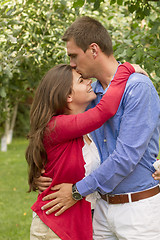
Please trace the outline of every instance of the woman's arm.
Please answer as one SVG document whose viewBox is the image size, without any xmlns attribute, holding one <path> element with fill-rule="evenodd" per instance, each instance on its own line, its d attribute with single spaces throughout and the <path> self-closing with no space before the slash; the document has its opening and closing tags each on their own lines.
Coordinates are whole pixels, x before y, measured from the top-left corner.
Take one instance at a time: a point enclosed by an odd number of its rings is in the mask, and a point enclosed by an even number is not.
<svg viewBox="0 0 160 240">
<path fill-rule="evenodd" d="M 59 142 L 64 141 L 82 136 L 98 128 L 104 124 L 108 119 L 114 116 L 117 111 L 122 97 L 125 89 L 126 83 L 130 75 L 136 71 L 131 64 L 126 62 L 126 63 L 119 65 L 116 73 L 107 91 L 102 98 L 99 104 L 97 104 L 95 108 L 90 109 L 86 112 L 75 115 L 60 115 L 52 118 L 56 120 L 55 127 L 51 134 L 53 139 L 56 144 L 57 140 Z M 50 127 L 52 128 L 53 122 Z"/>
</svg>

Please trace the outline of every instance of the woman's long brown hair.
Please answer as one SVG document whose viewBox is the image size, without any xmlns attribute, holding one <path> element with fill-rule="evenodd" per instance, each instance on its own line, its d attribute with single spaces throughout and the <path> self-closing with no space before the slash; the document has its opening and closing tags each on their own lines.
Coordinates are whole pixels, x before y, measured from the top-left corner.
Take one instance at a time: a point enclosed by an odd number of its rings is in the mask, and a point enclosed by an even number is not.
<svg viewBox="0 0 160 240">
<path fill-rule="evenodd" d="M 71 93 L 72 89 L 72 69 L 69 65 L 61 64 L 54 67 L 48 71 L 41 81 L 36 91 L 34 99 L 31 107 L 30 114 L 30 130 L 28 135 L 29 143 L 28 147 L 26 151 L 26 158 L 28 165 L 28 176 L 29 192 L 37 190 L 37 188 L 34 182 L 35 177 L 39 177 L 41 175 L 41 171 L 44 167 L 47 161 L 47 157 L 46 152 L 43 145 L 43 137 L 45 129 L 52 116 L 63 114 L 67 106 L 67 96 Z"/>
</svg>

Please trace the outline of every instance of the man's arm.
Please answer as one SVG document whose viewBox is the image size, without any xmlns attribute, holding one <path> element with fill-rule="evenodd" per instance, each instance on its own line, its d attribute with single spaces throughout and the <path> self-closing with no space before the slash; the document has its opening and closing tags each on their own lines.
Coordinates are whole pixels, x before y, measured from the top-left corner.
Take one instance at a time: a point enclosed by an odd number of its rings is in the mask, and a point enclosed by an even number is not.
<svg viewBox="0 0 160 240">
<path fill-rule="evenodd" d="M 73 201 L 72 194 L 72 184 L 62 183 L 64 184 L 60 184 L 53 187 L 52 190 L 58 190 L 52 194 L 48 195 L 42 199 L 45 201 L 51 200 L 49 203 L 44 205 L 42 210 L 46 210 L 49 208 L 50 208 L 46 213 L 46 214 L 50 214 L 58 210 L 59 208 L 59 210 L 56 214 L 56 216 L 58 216 L 62 214 L 65 211 L 76 203 L 74 199 Z M 160 170 L 158 170 L 154 172 L 152 176 L 155 180 L 159 180 L 160 182 Z M 39 188 L 40 190 L 40 186 L 43 185 L 44 187 L 45 183 L 45 177 L 42 177 L 38 179 L 40 183 Z M 45 189 L 47 188 L 46 186 Z M 44 183 L 44 185 L 42 184 Z"/>
<path fill-rule="evenodd" d="M 50 208 L 46 213 L 46 214 L 50 214 L 58 210 L 59 208 L 59 210 L 56 214 L 56 216 L 58 216 L 62 214 L 65 211 L 76 203 L 76 202 L 72 197 L 72 184 L 62 183 L 64 184 L 60 184 L 53 187 L 52 190 L 56 191 L 58 191 L 51 194 L 43 198 L 44 201 L 51 200 L 49 203 L 43 206 L 43 210 Z M 41 177 L 37 179 L 37 186 L 38 186 L 40 191 L 42 191 L 46 189 L 50 184 L 50 178 L 46 178 L 41 176 Z M 159 170 L 160 165 L 160 161 L 159 159 L 158 169 L 152 175 L 153 178 L 160 181 L 160 168 Z M 44 170 L 43 171 L 44 173 Z"/>
<path fill-rule="evenodd" d="M 106 161 L 103 162 L 100 167 L 91 174 L 84 179 L 78 182 L 76 185 L 80 193 L 84 196 L 89 194 L 98 189 L 102 194 L 111 192 L 124 180 L 132 173 L 139 163 L 143 156 L 147 148 L 154 131 L 158 139 L 158 129 L 156 130 L 159 118 L 159 98 L 157 93 L 150 81 L 145 81 L 145 79 L 142 81 L 134 83 L 134 75 L 131 83 L 126 90 L 124 100 L 123 98 L 124 108 L 124 112 L 121 118 L 120 124 L 120 128 L 116 142 L 116 147 L 112 154 L 110 154 Z M 158 143 L 156 144 L 157 148 L 155 154 L 158 154 Z M 147 164 L 151 164 L 149 161 Z"/>
<path fill-rule="evenodd" d="M 63 184 L 58 185 L 53 187 L 52 190 L 56 190 L 58 191 L 52 194 L 48 195 L 43 199 L 44 201 L 51 200 L 48 204 L 44 205 L 42 210 L 47 210 L 45 209 L 51 208 L 45 213 L 50 214 L 58 210 L 59 208 L 59 210 L 56 214 L 56 216 L 58 216 L 60 215 L 69 208 L 75 204 L 75 200 L 73 200 L 72 195 L 72 184 L 63 183 Z M 160 182 L 160 170 L 158 170 L 154 172 L 152 176 L 155 180 L 159 180 Z"/>
<path fill-rule="evenodd" d="M 52 179 L 47 177 L 41 176 L 39 178 L 35 178 L 35 182 L 39 190 L 39 192 L 42 192 L 47 189 L 50 185 L 52 181 Z M 159 180 L 160 182 L 160 170 L 155 171 L 152 175 L 152 176 L 155 180 Z M 46 200 L 51 200 L 54 198 L 50 196 L 50 199 L 47 198 Z M 58 186 L 60 186 L 59 184 Z"/>
</svg>

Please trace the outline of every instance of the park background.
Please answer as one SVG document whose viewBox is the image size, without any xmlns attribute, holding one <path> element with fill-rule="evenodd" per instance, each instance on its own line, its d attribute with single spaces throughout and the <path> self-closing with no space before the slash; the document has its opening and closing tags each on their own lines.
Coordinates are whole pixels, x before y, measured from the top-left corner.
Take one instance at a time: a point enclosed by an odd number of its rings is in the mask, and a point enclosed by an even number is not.
<svg viewBox="0 0 160 240">
<path fill-rule="evenodd" d="M 30 208 L 37 196 L 37 193 L 27 193 L 28 188 L 27 181 L 27 166 L 24 155 L 27 144 L 26 138 L 29 128 L 29 110 L 36 87 L 42 77 L 50 68 L 56 64 L 69 61 L 66 52 L 65 44 L 60 40 L 65 30 L 78 16 L 87 15 L 95 18 L 101 22 L 108 30 L 112 38 L 115 58 L 122 62 L 127 61 L 141 65 L 148 73 L 159 94 L 160 94 L 160 1 L 156 0 L 151 1 L 145 0 L 78 0 L 74 1 L 70 0 L 1 0 L 0 5 L 0 112 L 0 137 L 1 141 L 0 162 L 0 240 L 29 240 L 29 230 L 32 217 L 32 212 Z"/>
</svg>

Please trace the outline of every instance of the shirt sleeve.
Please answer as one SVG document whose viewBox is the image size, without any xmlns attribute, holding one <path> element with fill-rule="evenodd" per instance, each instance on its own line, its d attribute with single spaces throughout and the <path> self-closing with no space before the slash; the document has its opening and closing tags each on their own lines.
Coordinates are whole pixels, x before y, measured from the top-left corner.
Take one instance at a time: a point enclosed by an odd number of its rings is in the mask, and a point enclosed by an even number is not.
<svg viewBox="0 0 160 240">
<path fill-rule="evenodd" d="M 97 104 L 95 108 L 90 109 L 86 112 L 75 115 L 61 115 L 54 117 L 53 116 L 53 121 L 55 117 L 55 127 L 51 134 L 53 139 L 60 142 L 76 138 L 93 131 L 101 126 L 110 118 L 114 116 L 117 111 L 120 102 L 123 95 L 126 84 L 127 81 L 130 75 L 135 72 L 135 71 L 131 64 L 130 64 L 126 62 L 126 63 L 119 65 L 118 69 L 111 83 L 109 88 L 105 94 L 102 98 L 99 104 Z M 52 125 L 50 125 L 51 130 L 52 129 Z M 56 138 L 54 136 L 55 134 Z"/>
<path fill-rule="evenodd" d="M 158 122 L 159 116 L 159 99 L 156 90 L 150 86 L 146 83 L 139 83 L 134 84 L 128 91 L 125 95 L 124 113 L 123 113 L 120 125 L 120 129 L 116 144 L 116 147 L 112 154 L 101 164 L 101 166 L 88 176 L 82 180 L 76 183 L 77 188 L 82 195 L 85 196 L 97 190 L 103 194 L 112 192 L 117 185 L 132 172 L 133 172 L 137 164 L 138 164 L 147 148 L 147 146 L 156 127 Z"/>
</svg>

